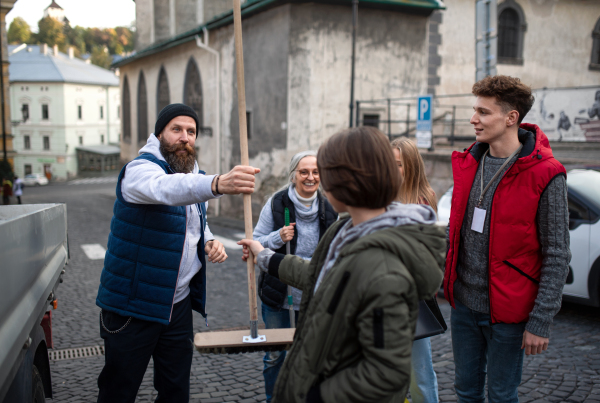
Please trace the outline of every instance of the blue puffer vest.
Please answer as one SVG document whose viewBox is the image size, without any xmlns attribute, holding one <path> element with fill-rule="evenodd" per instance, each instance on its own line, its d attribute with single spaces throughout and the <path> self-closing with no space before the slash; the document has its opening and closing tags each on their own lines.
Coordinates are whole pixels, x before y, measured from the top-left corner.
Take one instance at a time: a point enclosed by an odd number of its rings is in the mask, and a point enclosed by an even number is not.
<svg viewBox="0 0 600 403">
<path fill-rule="evenodd" d="M 132 316 L 136 318 L 168 325 L 170 321 L 185 240 L 187 219 L 185 206 L 147 205 L 129 203 L 124 200 L 121 191 L 121 183 L 126 171 L 126 165 L 119 174 L 116 190 L 117 197 L 114 206 L 106 254 L 96 304 L 102 308 L 124 316 Z M 199 203 L 198 209 L 201 213 L 201 234 L 198 250 L 198 256 L 201 263 L 201 269 L 190 282 L 190 293 L 192 308 L 206 317 L 205 309 L 206 269 L 204 243 L 204 232 L 206 212 L 204 203 Z M 151 154 L 142 154 L 137 159 L 145 159 L 162 167 L 167 174 L 173 174 L 171 167 Z"/>
</svg>

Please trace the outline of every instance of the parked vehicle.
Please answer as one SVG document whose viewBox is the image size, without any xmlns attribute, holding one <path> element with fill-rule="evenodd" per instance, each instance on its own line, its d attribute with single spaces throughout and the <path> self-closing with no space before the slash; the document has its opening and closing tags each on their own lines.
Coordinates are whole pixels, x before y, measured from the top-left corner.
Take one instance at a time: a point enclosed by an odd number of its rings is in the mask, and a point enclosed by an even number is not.
<svg viewBox="0 0 600 403">
<path fill-rule="evenodd" d="M 48 306 L 57 307 L 56 289 L 61 282 L 68 256 L 66 204 L 39 204 L 28 205 L 0 206 L 0 241 L 2 245 L 0 252 L 0 294 L 3 300 L 0 309 L 0 403 L 44 403 L 46 397 L 52 398 L 52 390 L 48 349 L 52 347 L 52 338 L 51 313 Z"/>
<path fill-rule="evenodd" d="M 570 244 L 572 256 L 569 267 L 569 272 L 563 292 L 563 299 L 600 308 L 600 172 L 592 170 L 578 169 L 567 172 L 569 220 Z M 442 197 L 438 204 L 438 219 L 442 222 L 448 223 L 450 215 L 451 201 L 453 188 L 451 187 Z"/>
<path fill-rule="evenodd" d="M 23 180 L 23 184 L 26 186 L 35 186 L 48 185 L 49 182 L 47 178 L 42 174 L 37 173 L 35 174 L 27 174 Z"/>
</svg>

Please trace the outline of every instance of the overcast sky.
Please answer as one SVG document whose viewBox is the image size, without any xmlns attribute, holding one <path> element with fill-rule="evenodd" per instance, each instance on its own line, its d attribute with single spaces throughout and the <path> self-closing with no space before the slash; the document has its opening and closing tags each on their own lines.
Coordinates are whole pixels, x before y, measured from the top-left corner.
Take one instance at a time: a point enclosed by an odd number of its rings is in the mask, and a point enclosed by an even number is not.
<svg viewBox="0 0 600 403">
<path fill-rule="evenodd" d="M 103 28 L 121 26 L 130 26 L 135 19 L 135 4 L 133 0 L 103 0 L 99 1 L 83 0 L 55 0 L 57 4 L 64 9 L 71 26 L 96 27 Z M 37 23 L 43 16 L 44 9 L 50 5 L 52 0 L 17 0 L 13 9 L 6 16 L 7 30 L 14 17 L 21 17 L 29 24 L 34 32 L 37 32 Z"/>
</svg>

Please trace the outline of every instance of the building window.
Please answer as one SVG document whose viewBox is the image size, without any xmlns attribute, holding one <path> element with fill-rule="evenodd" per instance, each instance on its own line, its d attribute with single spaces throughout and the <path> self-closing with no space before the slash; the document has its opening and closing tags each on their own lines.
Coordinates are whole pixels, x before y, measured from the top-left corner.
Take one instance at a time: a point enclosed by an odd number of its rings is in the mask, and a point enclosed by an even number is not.
<svg viewBox="0 0 600 403">
<path fill-rule="evenodd" d="M 203 100 L 200 73 L 197 65 L 193 58 L 190 58 L 186 69 L 184 85 L 184 104 L 185 104 L 193 108 L 197 113 L 199 120 L 199 126 L 203 127 Z"/>
<path fill-rule="evenodd" d="M 138 82 L 137 103 L 138 107 L 137 114 L 138 138 L 138 143 L 140 144 L 145 143 L 149 135 L 148 130 L 148 116 L 147 93 L 145 79 L 143 72 L 140 72 Z"/>
<path fill-rule="evenodd" d="M 28 121 L 30 116 L 29 113 L 29 105 L 27 104 L 22 104 L 21 113 L 22 111 L 22 119 L 23 123 L 27 122 L 27 119 Z"/>
<path fill-rule="evenodd" d="M 364 115 L 363 116 L 363 126 L 370 126 L 374 127 L 379 128 L 379 124 L 380 116 L 379 114 L 366 114 Z"/>
<path fill-rule="evenodd" d="M 80 136 L 78 137 L 79 145 L 83 145 L 83 136 Z"/>
<path fill-rule="evenodd" d="M 170 104 L 170 99 L 169 86 L 167 76 L 163 66 L 160 71 L 159 76 L 157 90 L 157 114 L 166 106 Z"/>
<path fill-rule="evenodd" d="M 43 149 L 46 150 L 50 150 L 50 137 L 48 136 L 43 136 Z"/>
<path fill-rule="evenodd" d="M 498 39 L 497 43 L 498 63 L 503 64 L 523 64 L 523 48 L 524 34 L 526 27 L 525 17 L 522 8 L 513 0 L 507 0 L 498 5 Z"/>
<path fill-rule="evenodd" d="M 104 144 L 104 135 L 100 135 L 100 143 L 103 144 Z"/>
<path fill-rule="evenodd" d="M 24 138 L 24 149 L 26 150 L 30 150 L 31 148 L 30 136 L 29 135 L 25 135 Z"/>
<path fill-rule="evenodd" d="M 78 113 L 77 111 L 78 115 L 78 120 L 82 120 L 82 105 L 78 105 L 77 107 Z"/>
<path fill-rule="evenodd" d="M 593 70 L 600 70 L 600 17 L 595 25 L 594 29 L 592 33 L 593 42 L 592 49 L 591 60 L 589 68 Z"/>
<path fill-rule="evenodd" d="M 127 143 L 131 143 L 131 113 L 130 94 L 127 75 L 125 76 L 123 82 L 122 100 L 123 112 L 122 126 L 123 134 L 123 141 Z"/>
<path fill-rule="evenodd" d="M 42 119 L 44 120 L 48 120 L 49 118 L 49 111 L 48 104 L 42 104 Z"/>
<path fill-rule="evenodd" d="M 25 175 L 30 175 L 32 172 L 32 166 L 30 164 L 26 164 L 25 163 L 24 168 Z"/>
<path fill-rule="evenodd" d="M 100 106 L 100 118 L 101 120 L 104 119 L 103 108 L 103 106 Z"/>
</svg>

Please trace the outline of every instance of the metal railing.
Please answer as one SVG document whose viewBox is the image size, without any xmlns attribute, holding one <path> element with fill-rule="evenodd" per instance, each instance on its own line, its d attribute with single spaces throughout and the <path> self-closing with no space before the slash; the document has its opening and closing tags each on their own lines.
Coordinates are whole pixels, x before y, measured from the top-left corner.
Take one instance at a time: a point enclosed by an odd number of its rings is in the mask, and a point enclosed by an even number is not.
<svg viewBox="0 0 600 403">
<path fill-rule="evenodd" d="M 417 97 L 407 97 L 403 98 L 393 98 L 370 100 L 356 100 L 355 126 L 364 125 L 374 126 L 386 133 L 390 141 L 400 136 L 415 137 L 417 118 Z M 432 135 L 433 139 L 446 139 L 450 145 L 454 145 L 455 141 L 473 141 L 475 138 L 470 120 L 472 113 L 473 94 L 458 94 L 456 95 L 441 95 L 433 98 L 433 126 Z"/>
</svg>

